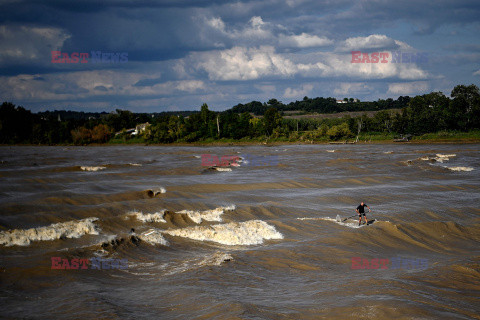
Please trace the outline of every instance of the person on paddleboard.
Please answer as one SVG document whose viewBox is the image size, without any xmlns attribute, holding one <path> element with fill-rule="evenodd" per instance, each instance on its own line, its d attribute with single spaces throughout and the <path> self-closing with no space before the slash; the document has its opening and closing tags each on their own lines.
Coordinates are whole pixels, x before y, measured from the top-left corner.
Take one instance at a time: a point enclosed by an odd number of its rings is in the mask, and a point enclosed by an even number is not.
<svg viewBox="0 0 480 320">
<path fill-rule="evenodd" d="M 365 208 L 366 206 L 369 210 L 370 213 L 371 211 L 371 209 L 362 201 L 360 205 L 356 208 L 356 212 L 358 213 L 359 217 L 359 225 L 361 225 L 362 215 L 365 217 L 365 223 L 368 224 L 368 222 L 367 218 L 365 214 Z"/>
</svg>

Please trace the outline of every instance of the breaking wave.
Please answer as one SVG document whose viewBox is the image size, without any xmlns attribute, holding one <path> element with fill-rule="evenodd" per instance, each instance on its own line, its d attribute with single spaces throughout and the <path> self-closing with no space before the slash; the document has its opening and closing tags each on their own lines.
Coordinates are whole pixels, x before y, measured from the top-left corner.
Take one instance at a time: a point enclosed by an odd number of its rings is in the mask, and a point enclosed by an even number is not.
<svg viewBox="0 0 480 320">
<path fill-rule="evenodd" d="M 362 226 L 363 225 L 358 225 L 358 221 L 357 219 L 354 223 L 350 220 L 348 220 L 344 222 L 341 220 L 342 221 L 337 221 L 336 219 L 328 217 L 321 218 L 321 220 L 323 220 L 333 222 L 338 224 L 344 226 L 351 228 L 361 228 Z"/>
<path fill-rule="evenodd" d="M 451 157 L 455 157 L 457 155 L 455 154 L 436 154 L 436 157 L 432 159 L 438 162 L 443 163 L 445 161 L 449 161 Z"/>
<path fill-rule="evenodd" d="M 470 167 L 464 167 L 460 166 L 454 167 L 450 167 L 444 166 L 444 168 L 446 168 L 452 171 L 458 171 L 456 172 L 462 171 L 469 172 L 474 170 L 474 168 Z"/>
<path fill-rule="evenodd" d="M 438 162 L 442 163 L 446 161 L 449 161 L 451 157 L 456 157 L 456 154 L 436 154 L 436 156 L 435 157 L 423 156 L 425 157 L 420 157 L 419 160 L 425 161 Z"/>
<path fill-rule="evenodd" d="M 26 229 L 17 229 L 0 232 L 0 244 L 8 246 L 16 245 L 25 246 L 29 245 L 33 241 L 46 241 L 64 238 L 78 238 L 86 234 L 93 234 L 98 235 L 97 227 L 93 222 L 99 219 L 95 217 L 87 218 L 86 219 L 52 224 L 48 226 Z"/>
<path fill-rule="evenodd" d="M 136 163 L 129 163 L 130 166 L 142 166 L 142 164 Z"/>
<path fill-rule="evenodd" d="M 81 166 L 80 169 L 81 170 L 83 171 L 94 172 L 106 169 L 106 167 L 104 166 Z"/>
<path fill-rule="evenodd" d="M 264 240 L 279 239 L 283 239 L 283 235 L 276 230 L 275 227 L 261 220 L 251 220 L 243 222 L 233 222 L 225 224 L 220 224 L 208 226 L 197 226 L 164 231 L 165 234 L 187 238 L 194 240 L 215 242 L 220 244 L 229 245 L 249 245 L 262 244 Z"/>
<path fill-rule="evenodd" d="M 336 219 L 328 217 L 299 217 L 301 218 L 297 218 L 297 220 L 303 220 L 301 221 L 309 220 L 313 220 L 313 221 L 317 220 L 321 220 L 326 221 L 333 222 L 337 224 L 351 228 L 358 228 L 363 227 L 358 225 L 358 221 L 353 222 L 349 221 L 348 220 L 344 222 L 341 220 L 342 221 L 337 221 Z"/>
<path fill-rule="evenodd" d="M 169 212 L 170 215 L 175 214 L 183 214 L 190 218 L 194 223 L 199 224 L 204 220 L 207 221 L 214 221 L 218 222 L 222 221 L 221 216 L 227 211 L 231 211 L 236 209 L 235 205 L 231 205 L 224 207 L 219 207 L 214 209 L 202 211 L 184 210 L 173 213 Z M 168 223 L 165 219 L 166 214 L 166 210 L 162 210 L 162 211 L 154 213 L 145 213 L 138 211 L 134 211 L 127 214 L 127 216 L 134 216 L 138 220 L 145 222 L 153 222 Z"/>
<path fill-rule="evenodd" d="M 131 216 L 135 216 L 137 220 L 139 220 L 143 222 L 155 222 L 166 223 L 166 221 L 164 218 L 165 209 L 160 212 L 152 213 L 145 213 L 137 211 L 131 212 L 127 215 Z"/>
<path fill-rule="evenodd" d="M 154 245 L 158 244 L 162 245 L 167 246 L 169 245 L 168 241 L 165 239 L 160 231 L 156 229 L 151 229 L 145 232 L 144 232 L 138 236 L 140 239 L 150 244 Z"/>
<path fill-rule="evenodd" d="M 154 197 L 160 194 L 164 194 L 166 193 L 166 189 L 163 187 L 159 187 L 157 188 L 146 190 L 148 196 L 150 197 Z"/>
<path fill-rule="evenodd" d="M 231 206 L 215 208 L 211 210 L 199 211 L 183 210 L 176 213 L 183 214 L 185 214 L 193 221 L 198 224 L 199 224 L 203 221 L 201 220 L 210 221 L 215 221 L 219 222 L 222 221 L 221 215 L 223 215 L 225 211 L 230 211 L 235 210 L 235 205 L 229 205 Z"/>
</svg>

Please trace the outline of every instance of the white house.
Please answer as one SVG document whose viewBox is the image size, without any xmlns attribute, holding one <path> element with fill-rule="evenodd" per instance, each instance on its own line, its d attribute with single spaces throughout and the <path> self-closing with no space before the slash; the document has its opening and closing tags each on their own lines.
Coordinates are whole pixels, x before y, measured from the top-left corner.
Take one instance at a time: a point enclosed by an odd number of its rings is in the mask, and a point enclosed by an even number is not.
<svg viewBox="0 0 480 320">
<path fill-rule="evenodd" d="M 146 129 L 151 125 L 147 122 L 142 124 L 137 125 L 135 129 L 131 134 L 133 135 L 137 135 L 142 133 L 146 131 Z"/>
</svg>

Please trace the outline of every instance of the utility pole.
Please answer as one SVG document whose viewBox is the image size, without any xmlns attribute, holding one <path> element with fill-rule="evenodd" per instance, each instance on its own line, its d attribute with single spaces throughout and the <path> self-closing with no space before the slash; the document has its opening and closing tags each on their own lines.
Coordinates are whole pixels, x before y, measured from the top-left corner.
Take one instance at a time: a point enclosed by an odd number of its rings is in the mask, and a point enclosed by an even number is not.
<svg viewBox="0 0 480 320">
<path fill-rule="evenodd" d="M 217 125 L 218 137 L 220 137 L 220 133 L 219 122 L 219 117 L 217 114 Z"/>
</svg>

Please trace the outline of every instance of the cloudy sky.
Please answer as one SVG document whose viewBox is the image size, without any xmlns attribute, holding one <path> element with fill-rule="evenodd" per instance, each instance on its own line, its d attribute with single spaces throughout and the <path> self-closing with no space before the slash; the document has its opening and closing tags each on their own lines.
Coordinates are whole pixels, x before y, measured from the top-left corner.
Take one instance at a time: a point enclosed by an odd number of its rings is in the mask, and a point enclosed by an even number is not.
<svg viewBox="0 0 480 320">
<path fill-rule="evenodd" d="M 383 0 L 365 1 L 271 0 L 158 0 L 103 0 L 45 1 L 0 0 L 0 101 L 9 101 L 35 111 L 61 109 L 91 111 L 109 111 L 119 108 L 139 112 L 155 112 L 173 110 L 197 110 L 202 103 L 207 103 L 212 110 L 224 110 L 237 104 L 257 100 L 263 102 L 275 98 L 285 103 L 309 97 L 357 98 L 368 101 L 440 91 L 448 95 L 456 84 L 480 84 L 480 4 L 478 0 L 465 1 Z M 352 50 L 370 55 L 374 52 L 390 54 L 386 63 L 352 63 Z M 89 53 L 87 63 L 52 63 L 52 51 L 59 51 L 70 56 L 75 53 Z M 91 51 L 126 56 L 125 62 L 93 62 Z M 392 62 L 393 53 L 421 54 L 427 59 L 415 62 Z"/>
</svg>

